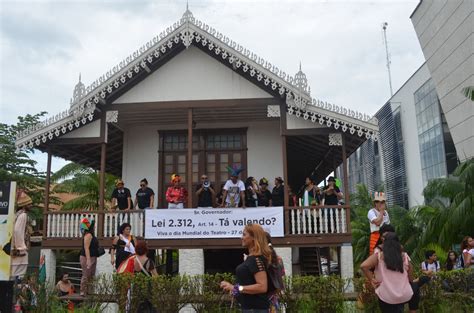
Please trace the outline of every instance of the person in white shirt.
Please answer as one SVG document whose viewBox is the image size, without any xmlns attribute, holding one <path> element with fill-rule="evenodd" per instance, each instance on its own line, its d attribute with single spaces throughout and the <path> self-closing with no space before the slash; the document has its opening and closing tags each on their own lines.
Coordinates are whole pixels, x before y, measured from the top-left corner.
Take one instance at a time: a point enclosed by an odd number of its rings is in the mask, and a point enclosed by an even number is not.
<svg viewBox="0 0 474 313">
<path fill-rule="evenodd" d="M 432 277 L 438 272 L 441 270 L 439 261 L 437 261 L 437 256 L 434 250 L 427 250 L 425 253 L 425 259 L 426 260 L 421 263 L 421 269 L 424 275 L 431 277 Z"/>
<path fill-rule="evenodd" d="M 380 236 L 379 229 L 384 224 L 390 224 L 390 220 L 388 212 L 386 210 L 386 195 L 382 192 L 374 192 L 373 197 L 374 208 L 370 209 L 367 216 L 370 223 L 370 232 L 371 230 L 370 239 L 370 246 L 369 251 L 370 255 L 372 255 L 375 247 Z"/>
<path fill-rule="evenodd" d="M 225 184 L 223 188 L 223 194 L 222 198 L 223 200 L 222 207 L 237 208 L 242 198 L 242 207 L 245 208 L 245 186 L 243 182 L 239 178 L 240 173 L 244 170 L 239 166 L 234 166 L 232 167 L 228 166 L 227 168 L 230 174 L 230 178 Z"/>
<path fill-rule="evenodd" d="M 465 236 L 461 244 L 461 252 L 462 264 L 464 268 L 474 268 L 474 239 L 469 236 Z"/>
</svg>

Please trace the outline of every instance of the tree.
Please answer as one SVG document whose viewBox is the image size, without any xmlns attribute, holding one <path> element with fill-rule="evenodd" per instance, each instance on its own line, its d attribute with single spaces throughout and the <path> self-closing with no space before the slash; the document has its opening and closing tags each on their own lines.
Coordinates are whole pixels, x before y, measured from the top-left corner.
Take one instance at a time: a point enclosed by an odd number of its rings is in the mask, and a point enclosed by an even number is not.
<svg viewBox="0 0 474 313">
<path fill-rule="evenodd" d="M 425 198 L 427 203 L 423 206 L 413 208 L 413 214 L 416 220 L 425 228 L 419 244 L 426 245 L 430 243 L 437 243 L 443 248 L 447 250 L 454 244 L 458 244 L 463 237 L 472 233 L 474 222 L 474 159 L 470 159 L 460 164 L 455 170 L 452 176 L 445 178 L 440 178 L 429 181 L 423 192 Z"/>
<path fill-rule="evenodd" d="M 78 209 L 99 210 L 99 195 L 100 177 L 99 173 L 90 168 L 74 163 L 68 163 L 63 167 L 51 176 L 53 182 L 59 183 L 54 187 L 54 192 L 65 192 L 74 194 L 78 197 L 64 203 L 62 207 L 63 210 L 73 210 Z M 106 199 L 109 199 L 115 186 L 115 180 L 118 178 L 109 174 L 105 174 L 105 195 Z"/>
<path fill-rule="evenodd" d="M 351 206 L 351 216 L 352 242 L 354 254 L 354 265 L 357 270 L 360 264 L 368 257 L 369 252 L 370 230 L 370 226 L 367 217 L 367 212 L 373 205 L 367 187 L 362 184 L 356 184 L 356 193 L 352 194 L 350 200 Z"/>
<path fill-rule="evenodd" d="M 466 87 L 462 89 L 462 93 L 465 94 L 463 95 L 472 101 L 474 101 L 474 86 L 468 86 L 470 87 Z"/>
<path fill-rule="evenodd" d="M 28 148 L 18 151 L 15 146 L 16 135 L 18 131 L 26 130 L 30 126 L 37 124 L 46 113 L 44 111 L 34 115 L 27 114 L 27 115 L 23 117 L 19 116 L 17 124 L 11 125 L 0 123 L 0 147 L 1 151 L 0 164 L 0 181 L 16 181 L 19 187 L 21 188 L 30 190 L 35 188 L 41 184 L 45 174 L 39 172 L 36 168 L 37 162 L 28 155 L 34 152 L 33 148 Z"/>
</svg>

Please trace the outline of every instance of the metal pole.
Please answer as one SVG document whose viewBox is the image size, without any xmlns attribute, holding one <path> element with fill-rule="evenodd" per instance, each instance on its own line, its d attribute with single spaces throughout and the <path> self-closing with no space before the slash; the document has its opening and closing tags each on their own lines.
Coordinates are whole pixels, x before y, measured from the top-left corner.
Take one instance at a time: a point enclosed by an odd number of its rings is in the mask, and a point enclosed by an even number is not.
<svg viewBox="0 0 474 313">
<path fill-rule="evenodd" d="M 393 96 L 393 92 L 391 75 L 390 63 L 391 65 L 390 57 L 388 49 L 388 45 L 386 31 L 388 24 L 387 22 L 382 23 L 383 33 L 384 42 L 386 53 L 386 66 L 387 66 L 389 82 L 391 98 Z"/>
</svg>

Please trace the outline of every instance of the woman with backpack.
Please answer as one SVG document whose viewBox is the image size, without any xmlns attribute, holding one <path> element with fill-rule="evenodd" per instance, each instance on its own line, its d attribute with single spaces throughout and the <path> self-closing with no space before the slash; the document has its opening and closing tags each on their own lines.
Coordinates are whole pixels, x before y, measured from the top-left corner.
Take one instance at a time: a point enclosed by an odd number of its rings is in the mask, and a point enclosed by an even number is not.
<svg viewBox="0 0 474 313">
<path fill-rule="evenodd" d="M 242 313 L 268 313 L 269 309 L 268 290 L 267 268 L 272 262 L 272 252 L 268 244 L 266 237 L 265 232 L 261 226 L 257 224 L 250 224 L 244 227 L 242 238 L 242 246 L 248 249 L 249 253 L 248 257 L 236 268 L 236 279 L 237 283 L 234 285 L 226 281 L 220 283 L 221 288 L 231 293 L 237 300 L 240 304 L 242 309 Z"/>
</svg>

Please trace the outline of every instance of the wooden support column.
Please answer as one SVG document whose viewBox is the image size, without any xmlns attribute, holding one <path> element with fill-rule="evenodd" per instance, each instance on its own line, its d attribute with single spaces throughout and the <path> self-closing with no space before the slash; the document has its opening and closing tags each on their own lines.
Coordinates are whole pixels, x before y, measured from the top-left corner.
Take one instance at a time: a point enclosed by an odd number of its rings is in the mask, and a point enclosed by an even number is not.
<svg viewBox="0 0 474 313">
<path fill-rule="evenodd" d="M 52 147 L 48 146 L 47 151 L 47 166 L 46 173 L 45 186 L 44 199 L 43 220 L 43 238 L 46 238 L 47 230 L 48 225 L 47 224 L 49 205 L 50 199 L 50 187 L 51 167 L 52 157 L 51 148 Z"/>
<path fill-rule="evenodd" d="M 102 142 L 101 143 L 101 157 L 100 161 L 99 184 L 99 211 L 97 225 L 97 232 L 96 236 L 103 237 L 104 224 L 105 198 L 105 176 L 106 168 L 107 136 L 107 132 L 106 111 L 103 111 L 101 118 L 101 125 L 100 129 Z"/>
<path fill-rule="evenodd" d="M 103 237 L 104 223 L 105 200 L 105 179 L 106 157 L 106 149 L 107 145 L 104 141 L 101 145 L 101 159 L 100 163 L 99 184 L 99 210 L 97 227 L 97 236 Z"/>
<path fill-rule="evenodd" d="M 192 198 L 193 200 L 192 179 L 192 173 L 193 139 L 193 113 L 192 108 L 188 108 L 188 134 L 187 167 L 187 175 L 186 175 L 188 195 L 187 201 L 187 205 L 188 209 L 193 207 Z"/>
<path fill-rule="evenodd" d="M 286 103 L 284 99 L 280 99 L 280 132 L 282 140 L 282 155 L 283 169 L 284 191 L 284 209 L 289 208 L 288 172 L 287 144 L 287 138 L 286 134 L 287 130 L 286 109 Z M 290 223 L 289 210 L 284 210 L 284 227 L 285 234 L 289 234 L 290 227 L 289 223 Z"/>
<path fill-rule="evenodd" d="M 346 145 L 345 134 L 341 133 L 342 139 L 342 150 L 343 170 L 343 174 L 344 178 L 343 182 L 344 186 L 344 193 L 345 203 L 348 207 L 346 210 L 346 218 L 347 232 L 351 234 L 350 213 L 350 197 L 349 193 L 348 172 L 348 166 L 347 162 Z"/>
</svg>

